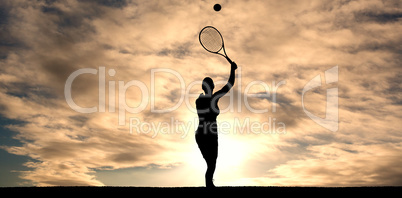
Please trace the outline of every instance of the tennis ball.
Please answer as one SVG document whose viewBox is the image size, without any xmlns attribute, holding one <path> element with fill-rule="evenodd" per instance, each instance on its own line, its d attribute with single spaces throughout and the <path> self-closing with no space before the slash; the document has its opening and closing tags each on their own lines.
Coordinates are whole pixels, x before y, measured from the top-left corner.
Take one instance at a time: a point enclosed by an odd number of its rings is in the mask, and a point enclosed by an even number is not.
<svg viewBox="0 0 402 198">
<path fill-rule="evenodd" d="M 213 7 L 215 11 L 220 11 L 221 9 L 221 5 L 219 4 L 215 4 L 214 7 Z"/>
</svg>

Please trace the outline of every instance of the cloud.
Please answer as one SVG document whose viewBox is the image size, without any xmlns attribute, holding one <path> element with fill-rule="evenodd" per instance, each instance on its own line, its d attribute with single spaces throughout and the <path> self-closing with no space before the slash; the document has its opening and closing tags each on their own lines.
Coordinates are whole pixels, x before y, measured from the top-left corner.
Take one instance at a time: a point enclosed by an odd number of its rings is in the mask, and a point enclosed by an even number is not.
<svg viewBox="0 0 402 198">
<path fill-rule="evenodd" d="M 239 66 L 235 87 L 229 96 L 220 101 L 222 112 L 217 121 L 235 126 L 236 119 L 241 123 L 248 119 L 252 122 L 263 123 L 274 117 L 276 126 L 281 122 L 286 126 L 286 134 L 262 133 L 241 133 L 233 128 L 220 136 L 223 164 L 229 168 L 217 170 L 216 180 L 223 185 L 301 185 L 324 186 L 400 185 L 399 155 L 401 138 L 399 131 L 400 109 L 400 30 L 400 1 L 320 1 L 304 2 L 272 1 L 222 2 L 222 11 L 214 12 L 209 1 L 175 1 L 5 1 L 0 4 L 2 39 L 0 46 L 0 112 L 3 117 L 23 122 L 7 125 L 23 145 L 17 146 L 1 145 L 9 153 L 28 156 L 33 160 L 23 164 L 32 170 L 21 172 L 21 177 L 37 185 L 92 185 L 115 184 L 109 177 L 98 178 L 96 174 L 106 169 L 112 171 L 134 168 L 136 173 L 163 181 L 156 173 L 163 169 L 165 178 L 181 171 L 180 175 L 200 173 L 202 179 L 203 168 L 190 168 L 203 162 L 192 136 L 197 124 L 197 114 L 193 111 L 195 98 L 190 96 L 188 103 L 183 102 L 176 110 L 168 113 L 154 113 L 150 107 L 153 98 L 156 109 L 170 108 L 177 104 L 187 89 L 196 96 L 201 93 L 200 85 L 189 86 L 209 75 L 217 83 L 228 79 L 229 66 L 223 58 L 206 52 L 198 43 L 198 31 L 206 25 L 216 26 L 224 36 L 227 53 Z M 339 65 L 339 81 L 333 85 L 324 85 L 305 94 L 305 105 L 308 110 L 321 117 L 325 116 L 326 90 L 330 87 L 339 87 L 339 131 L 334 133 L 316 124 L 304 114 L 301 103 L 302 91 L 307 82 L 335 65 Z M 84 107 L 99 106 L 99 66 L 105 66 L 106 112 L 82 114 L 71 109 L 64 99 L 64 86 L 69 74 L 81 68 L 96 68 L 98 74 L 81 74 L 72 85 L 72 97 L 77 104 Z M 125 84 L 133 80 L 141 81 L 148 89 L 147 99 L 137 86 L 128 87 L 125 100 L 130 107 L 137 107 L 144 99 L 147 107 L 140 113 L 125 113 L 126 125 L 119 126 L 119 81 Z M 256 97 L 247 97 L 250 106 L 257 109 L 268 109 L 266 113 L 257 114 L 245 105 L 245 87 L 255 80 L 263 81 L 270 88 L 268 97 L 262 86 L 252 86 L 248 93 L 261 94 Z M 135 130 L 130 134 L 129 118 L 139 119 L 147 133 Z M 186 128 L 164 130 L 151 128 L 166 125 L 172 127 L 172 118 Z M 156 73 L 151 83 L 151 72 L 161 68 L 170 69 L 178 73 Z M 272 95 L 275 84 L 281 81 L 287 81 L 277 89 L 275 102 Z M 115 92 L 110 91 L 110 83 L 115 83 Z M 153 83 L 155 90 L 154 96 L 149 92 Z M 109 69 L 115 69 L 115 75 L 109 75 Z M 169 180 L 159 184 L 169 187 Z M 236 156 L 229 152 L 233 150 L 240 151 Z M 176 181 L 174 185 L 188 185 Z M 111 104 L 109 95 L 116 100 Z M 190 185 L 200 184 L 189 180 Z M 186 87 L 180 87 L 181 79 Z M 116 111 L 109 112 L 109 106 Z M 244 131 L 251 132 L 251 127 Z"/>
<path fill-rule="evenodd" d="M 304 158 L 296 160 L 291 160 L 270 170 L 265 178 L 260 178 L 273 185 L 320 186 L 378 186 L 401 185 L 400 178 L 401 174 L 400 170 L 390 170 L 390 167 L 394 167 L 400 160 L 399 152 L 400 148 L 400 144 L 370 145 L 353 145 L 332 143 L 324 146 L 311 146 L 307 149 L 311 151 L 314 157 Z M 382 158 L 379 162 L 378 157 Z"/>
</svg>

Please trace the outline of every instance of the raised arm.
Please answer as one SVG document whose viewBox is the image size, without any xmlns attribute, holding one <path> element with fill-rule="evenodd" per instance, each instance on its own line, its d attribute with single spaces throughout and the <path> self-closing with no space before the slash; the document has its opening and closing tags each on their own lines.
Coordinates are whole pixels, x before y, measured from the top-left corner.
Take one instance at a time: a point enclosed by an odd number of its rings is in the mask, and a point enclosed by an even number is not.
<svg viewBox="0 0 402 198">
<path fill-rule="evenodd" d="M 224 96 L 227 92 L 229 92 L 233 85 L 234 85 L 235 79 L 235 71 L 237 68 L 237 64 L 235 62 L 231 62 L 231 67 L 230 76 L 228 81 L 226 85 L 221 89 L 214 94 L 215 95 L 220 98 L 220 97 Z"/>
</svg>

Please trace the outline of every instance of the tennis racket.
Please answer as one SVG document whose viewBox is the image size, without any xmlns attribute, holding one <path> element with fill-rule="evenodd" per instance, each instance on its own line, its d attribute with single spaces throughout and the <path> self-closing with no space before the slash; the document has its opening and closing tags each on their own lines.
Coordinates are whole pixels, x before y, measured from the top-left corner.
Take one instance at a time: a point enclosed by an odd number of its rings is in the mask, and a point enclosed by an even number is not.
<svg viewBox="0 0 402 198">
<path fill-rule="evenodd" d="M 218 54 L 226 58 L 230 64 L 233 64 L 232 60 L 228 57 L 225 50 L 223 38 L 220 32 L 214 27 L 210 26 L 206 26 L 200 31 L 199 35 L 199 39 L 200 43 L 204 49 L 211 53 Z M 223 50 L 223 53 L 218 53 Z"/>
</svg>

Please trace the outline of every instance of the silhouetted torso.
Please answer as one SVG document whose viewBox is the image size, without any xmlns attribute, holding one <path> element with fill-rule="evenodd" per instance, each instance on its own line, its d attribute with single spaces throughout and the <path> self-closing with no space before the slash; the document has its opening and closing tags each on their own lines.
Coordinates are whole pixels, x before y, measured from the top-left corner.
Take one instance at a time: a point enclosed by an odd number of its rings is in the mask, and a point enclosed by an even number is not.
<svg viewBox="0 0 402 198">
<path fill-rule="evenodd" d="M 196 104 L 197 112 L 199 119 L 199 124 L 197 132 L 197 135 L 217 135 L 217 130 L 216 119 L 220 112 L 218 105 L 219 97 L 217 97 L 215 93 L 210 97 L 207 96 L 203 94 L 200 94 L 199 98 L 196 100 Z"/>
</svg>

